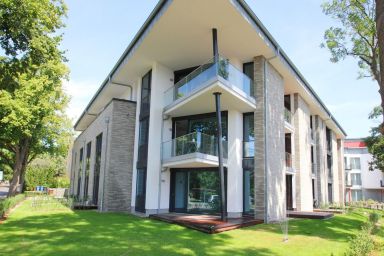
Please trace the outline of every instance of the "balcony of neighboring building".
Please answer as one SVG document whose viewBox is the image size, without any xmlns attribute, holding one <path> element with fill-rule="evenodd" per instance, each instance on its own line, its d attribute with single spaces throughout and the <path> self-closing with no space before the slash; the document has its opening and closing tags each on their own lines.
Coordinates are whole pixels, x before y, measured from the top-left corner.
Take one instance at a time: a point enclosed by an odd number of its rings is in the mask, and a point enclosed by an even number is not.
<svg viewBox="0 0 384 256">
<path fill-rule="evenodd" d="M 226 58 L 219 56 L 200 66 L 184 77 L 164 93 L 164 114 L 172 116 L 179 116 L 211 112 L 215 111 L 215 107 L 213 95 L 214 92 L 221 92 L 221 110 L 227 110 L 232 109 L 241 112 L 251 112 L 255 110 L 256 106 L 253 90 L 253 80 L 235 67 Z"/>
<path fill-rule="evenodd" d="M 163 167 L 172 168 L 188 168 L 211 167 L 218 167 L 218 154 L 217 137 L 199 132 L 194 132 L 173 139 L 162 144 L 162 161 Z M 226 166 L 228 155 L 227 150 L 228 146 L 227 141 L 222 140 L 223 150 L 224 166 Z"/>
</svg>

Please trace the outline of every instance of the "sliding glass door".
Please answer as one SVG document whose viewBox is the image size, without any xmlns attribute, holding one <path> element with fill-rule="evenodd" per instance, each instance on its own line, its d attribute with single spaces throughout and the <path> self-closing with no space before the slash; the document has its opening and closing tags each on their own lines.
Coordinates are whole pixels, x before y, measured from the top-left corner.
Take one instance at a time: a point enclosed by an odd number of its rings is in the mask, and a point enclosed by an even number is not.
<svg viewBox="0 0 384 256">
<path fill-rule="evenodd" d="M 217 168 L 197 168 L 195 169 L 175 169 L 171 171 L 171 211 L 178 212 L 215 214 L 220 211 L 221 200 L 220 195 L 220 182 L 219 173 Z"/>
</svg>

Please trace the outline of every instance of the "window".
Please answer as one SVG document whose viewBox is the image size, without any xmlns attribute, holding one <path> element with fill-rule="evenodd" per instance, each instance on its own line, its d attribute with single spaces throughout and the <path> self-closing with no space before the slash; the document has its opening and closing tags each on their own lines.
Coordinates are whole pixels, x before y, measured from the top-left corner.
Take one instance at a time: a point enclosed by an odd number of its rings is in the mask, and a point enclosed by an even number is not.
<svg viewBox="0 0 384 256">
<path fill-rule="evenodd" d="M 217 135 L 217 122 L 216 113 L 207 113 L 207 114 L 179 117 L 173 119 L 173 134 L 175 138 L 191 133 L 195 132 L 199 132 L 205 134 L 215 136 Z M 221 112 L 222 126 L 222 139 L 227 142 L 227 112 Z"/>
<path fill-rule="evenodd" d="M 86 162 L 85 175 L 84 192 L 84 199 L 87 200 L 88 198 L 88 191 L 89 181 L 90 165 L 91 147 L 92 143 L 90 142 L 88 142 L 86 148 Z"/>
<path fill-rule="evenodd" d="M 361 174 L 359 173 L 351 173 L 351 181 L 352 185 L 354 185 L 361 186 L 362 184 L 361 178 Z"/>
<path fill-rule="evenodd" d="M 97 205 L 98 203 L 99 183 L 100 173 L 101 162 L 102 146 L 102 133 L 100 133 L 96 138 L 96 145 L 95 156 L 94 175 L 93 195 L 92 199 L 94 205 Z"/>
<path fill-rule="evenodd" d="M 351 193 L 352 197 L 352 201 L 361 201 L 363 200 L 362 191 L 360 190 L 352 190 Z"/>
<path fill-rule="evenodd" d="M 141 93 L 141 102 L 140 117 L 149 116 L 150 107 L 151 89 L 151 71 L 150 71 L 142 78 Z"/>
<path fill-rule="evenodd" d="M 243 158 L 255 157 L 254 156 L 255 154 L 254 149 L 255 151 L 255 146 L 254 142 L 255 138 L 254 133 L 254 113 L 245 113 L 243 116 L 243 143 L 244 141 L 243 148 Z"/>
<path fill-rule="evenodd" d="M 136 211 L 145 212 L 146 184 L 146 170 L 148 159 L 148 148 L 149 126 L 150 110 L 151 88 L 151 76 L 152 72 L 151 70 L 146 74 L 142 77 L 141 92 L 141 103 L 140 107 L 139 130 L 138 153 L 137 165 L 136 190 L 136 200 L 135 209 Z"/>
<path fill-rule="evenodd" d="M 356 169 L 360 170 L 361 168 L 360 162 L 360 158 L 358 157 L 351 157 L 350 160 L 351 169 Z"/>
<path fill-rule="evenodd" d="M 331 131 L 327 126 L 326 128 L 326 139 L 327 149 L 329 154 L 332 154 L 332 135 Z"/>
<path fill-rule="evenodd" d="M 243 66 L 243 73 L 247 76 L 253 81 L 254 79 L 254 63 L 252 62 L 248 62 L 250 63 L 244 63 Z M 252 84 L 250 87 L 250 95 L 253 96 L 254 96 L 254 88 Z"/>
<path fill-rule="evenodd" d="M 83 164 L 83 148 L 81 148 L 79 154 L 79 161 L 78 176 L 77 197 L 81 196 L 80 195 L 81 183 L 82 170 Z"/>
</svg>

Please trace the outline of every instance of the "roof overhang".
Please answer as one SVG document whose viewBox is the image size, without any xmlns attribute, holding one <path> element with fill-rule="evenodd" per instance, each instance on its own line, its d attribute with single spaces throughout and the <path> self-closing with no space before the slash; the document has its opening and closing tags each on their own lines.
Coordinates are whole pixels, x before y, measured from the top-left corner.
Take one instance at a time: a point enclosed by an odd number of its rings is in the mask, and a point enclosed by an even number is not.
<svg viewBox="0 0 384 256">
<path fill-rule="evenodd" d="M 115 91 L 109 80 L 123 81 L 134 86 L 140 77 L 150 69 L 155 61 L 173 70 L 178 70 L 202 64 L 212 56 L 212 39 L 211 28 L 217 28 L 219 48 L 221 54 L 240 63 L 251 61 L 253 57 L 261 55 L 265 56 L 284 78 L 286 86 L 290 92 L 299 93 L 308 102 L 316 102 L 310 106 L 312 114 L 319 115 L 322 119 L 327 120 L 326 124 L 336 133 L 338 138 L 344 138 L 346 134 L 316 93 L 280 47 L 250 8 L 243 0 L 212 0 L 208 1 L 204 0 L 161 0 L 151 14 L 121 57 L 91 101 L 75 126 L 76 131 L 83 129 L 89 121 L 86 121 L 88 113 L 95 114 L 90 111 L 100 98 L 100 105 L 108 100 L 108 90 Z M 99 107 L 94 107 L 95 110 L 103 110 Z"/>
</svg>

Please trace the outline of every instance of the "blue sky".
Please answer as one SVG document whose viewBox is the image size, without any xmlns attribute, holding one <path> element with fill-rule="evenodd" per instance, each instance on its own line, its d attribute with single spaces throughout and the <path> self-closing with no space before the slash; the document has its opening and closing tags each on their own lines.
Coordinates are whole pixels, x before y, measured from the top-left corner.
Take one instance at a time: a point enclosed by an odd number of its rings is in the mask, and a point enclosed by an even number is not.
<svg viewBox="0 0 384 256">
<path fill-rule="evenodd" d="M 252 9 L 306 78 L 346 131 L 349 137 L 367 137 L 370 127 L 376 124 L 366 118 L 373 107 L 380 104 L 377 84 L 370 79 L 357 79 L 358 71 L 356 60 L 349 58 L 339 63 L 335 64 L 329 61 L 330 54 L 327 50 L 320 47 L 325 29 L 335 24 L 333 20 L 323 14 L 320 5 L 322 0 L 292 0 L 288 1 L 268 0 L 246 0 Z M 68 112 L 74 123 L 96 91 L 152 10 L 156 4 L 156 0 L 134 1 L 66 0 L 69 10 L 62 47 L 67 50 L 66 56 L 69 60 L 68 64 L 71 71 L 70 81 L 65 83 L 66 90 L 72 98 L 69 107 Z"/>
</svg>

